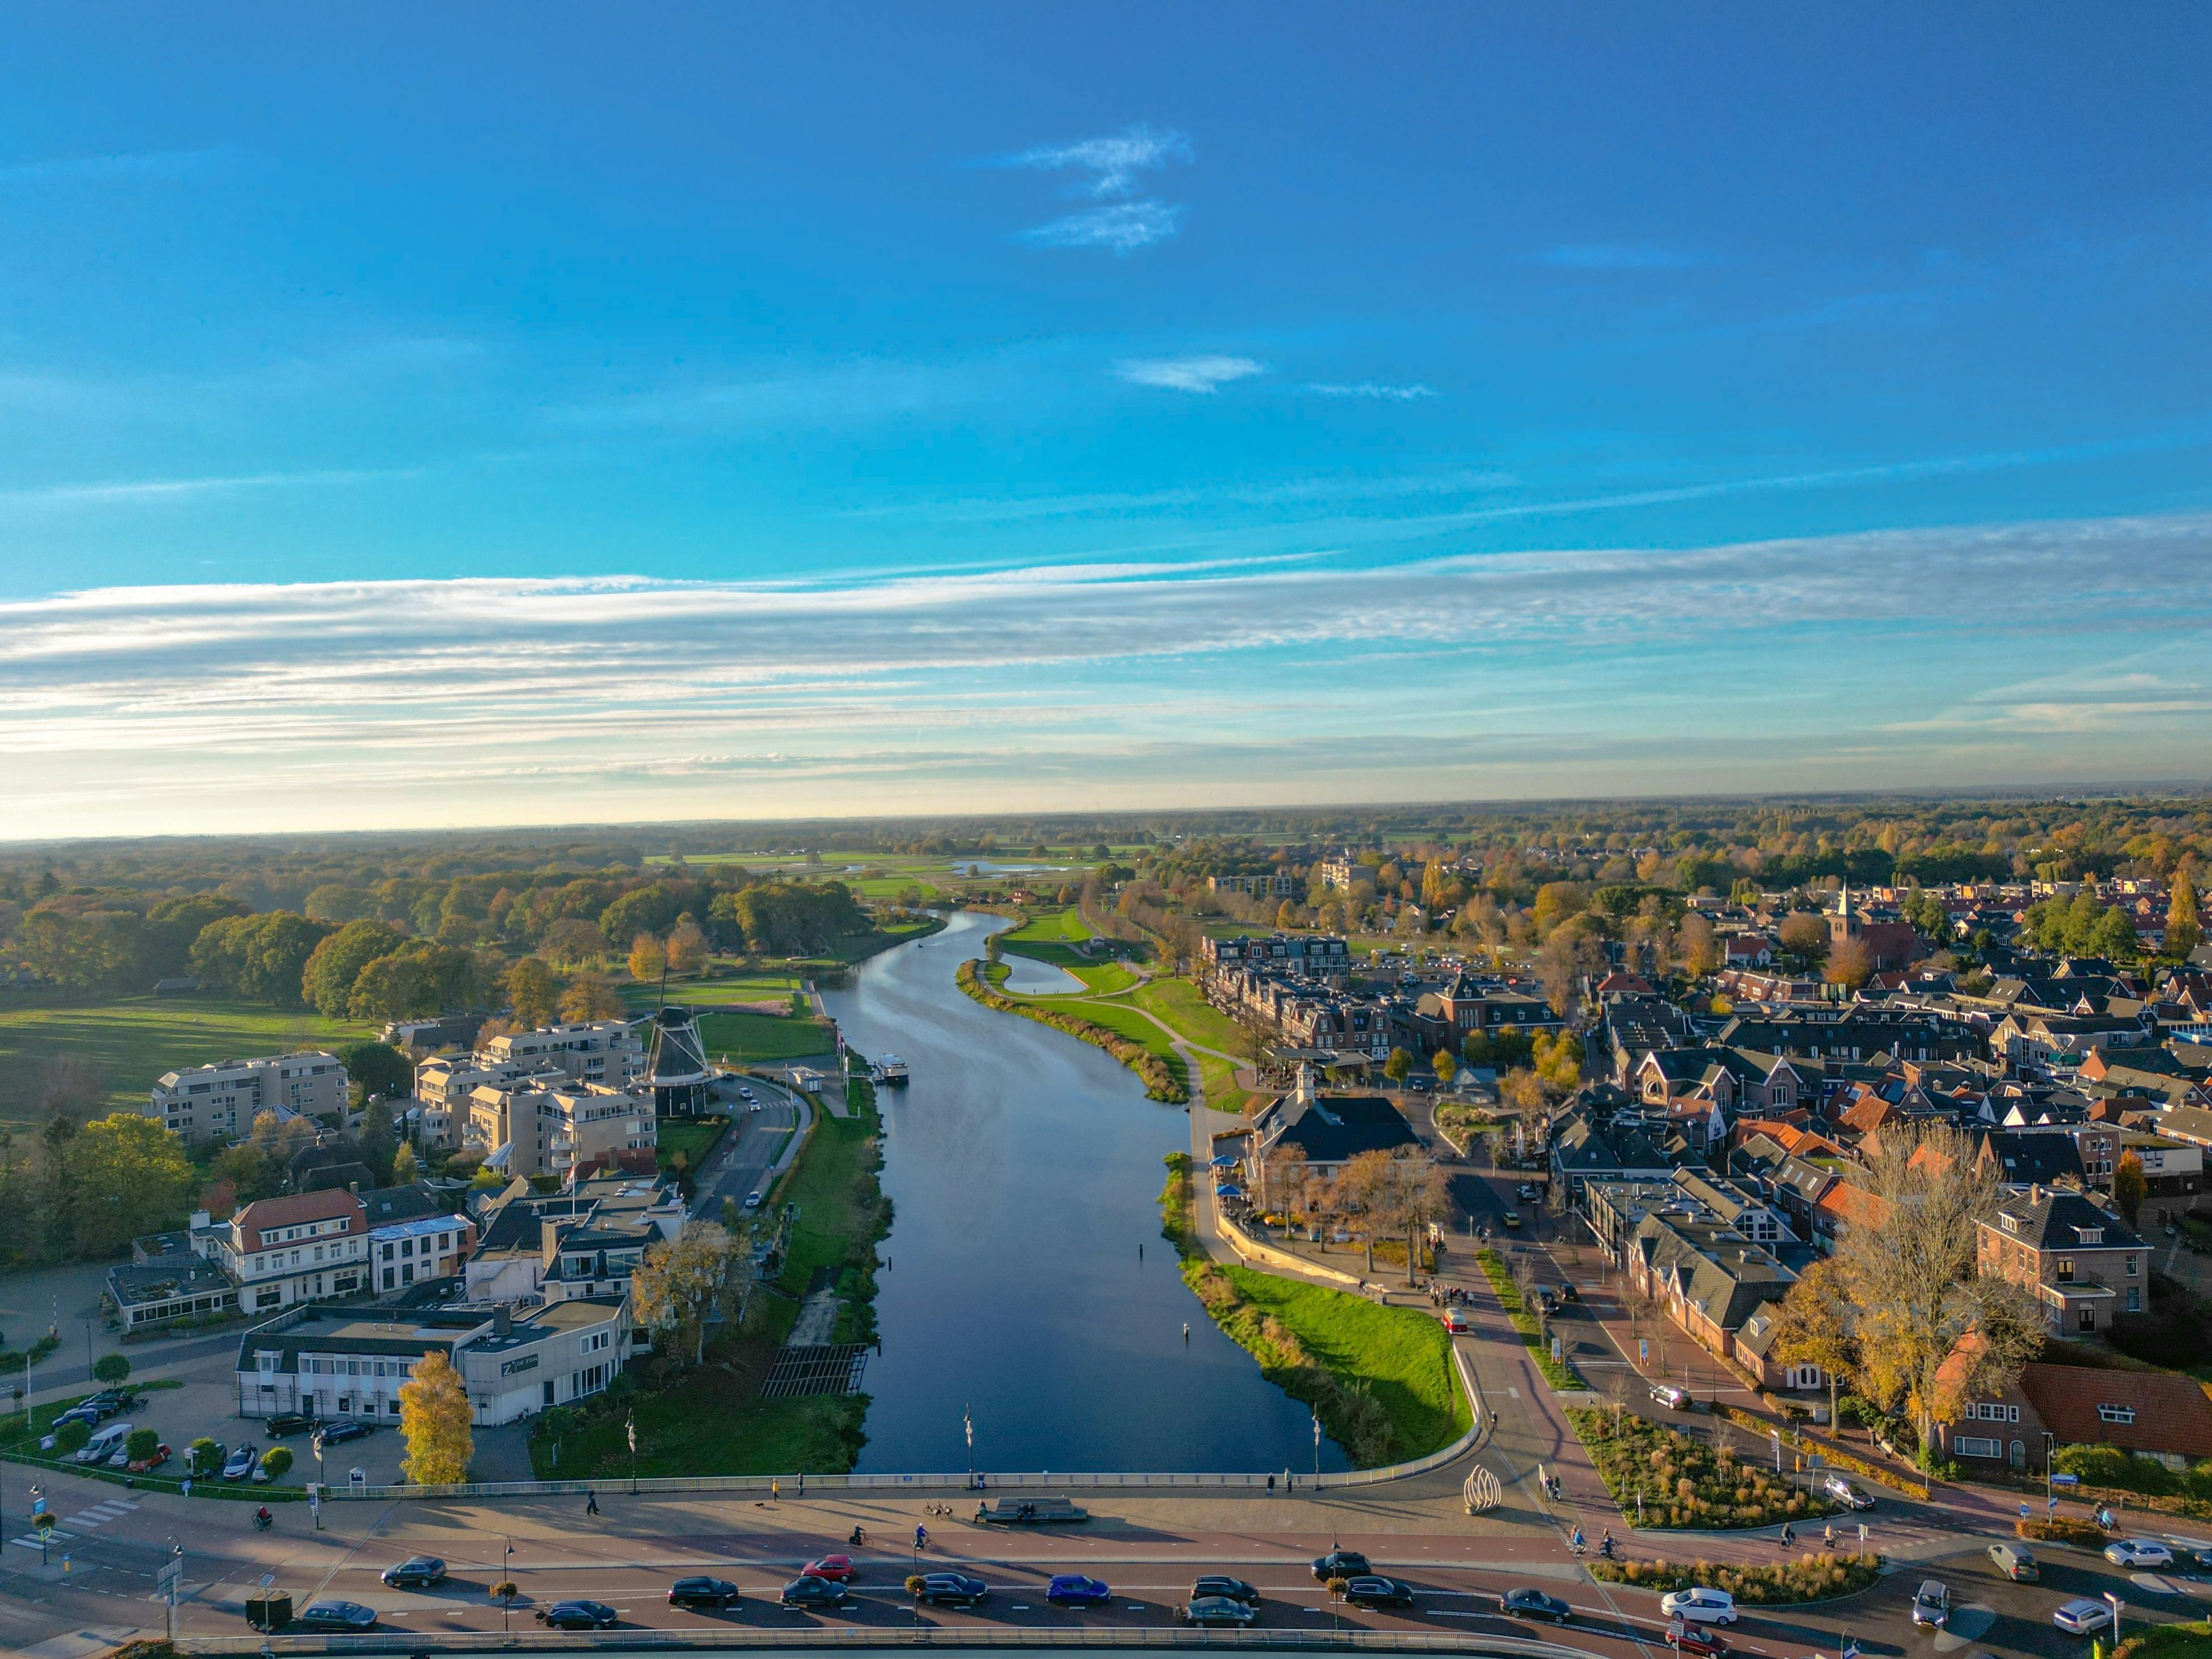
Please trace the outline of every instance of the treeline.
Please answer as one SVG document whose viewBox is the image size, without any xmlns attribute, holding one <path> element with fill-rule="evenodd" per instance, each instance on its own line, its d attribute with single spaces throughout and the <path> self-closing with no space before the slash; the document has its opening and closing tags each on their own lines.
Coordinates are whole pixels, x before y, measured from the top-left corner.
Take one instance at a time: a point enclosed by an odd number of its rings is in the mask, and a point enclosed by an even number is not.
<svg viewBox="0 0 2212 1659">
<path fill-rule="evenodd" d="M 1163 1058 L 1140 1043 L 1101 1024 L 1066 1012 L 1016 1000 L 997 993 L 982 981 L 981 961 L 971 959 L 957 969 L 956 981 L 965 994 L 988 1008 L 1018 1015 L 1044 1024 L 1101 1048 L 1135 1073 L 1145 1084 L 1146 1097 L 1167 1103 L 1185 1103 L 1188 1098 L 1188 1090 Z"/>
<path fill-rule="evenodd" d="M 178 1138 L 146 1114 L 126 1111 L 80 1124 L 65 1114 L 57 1114 L 33 1136 L 0 1131 L 0 1267 L 27 1266 L 74 1260 L 101 1260 L 124 1254 L 132 1237 L 183 1225 L 195 1190 L 194 1173 Z"/>
</svg>

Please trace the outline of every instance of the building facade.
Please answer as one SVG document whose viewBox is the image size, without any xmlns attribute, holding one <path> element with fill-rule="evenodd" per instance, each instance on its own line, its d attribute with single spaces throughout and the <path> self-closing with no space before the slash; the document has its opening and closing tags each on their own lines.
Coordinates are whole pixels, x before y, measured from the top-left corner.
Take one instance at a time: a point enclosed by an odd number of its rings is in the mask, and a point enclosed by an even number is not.
<svg viewBox="0 0 2212 1659">
<path fill-rule="evenodd" d="M 364 1202 L 350 1190 L 331 1189 L 257 1200 L 242 1207 L 228 1222 L 193 1228 L 191 1237 L 193 1249 L 221 1267 L 239 1285 L 238 1307 L 246 1314 L 269 1311 L 302 1303 L 358 1294 L 368 1289 L 369 1234 Z"/>
<path fill-rule="evenodd" d="M 237 1139 L 250 1132 L 254 1116 L 265 1109 L 310 1116 L 343 1115 L 349 1103 L 348 1073 L 336 1055 L 321 1050 L 221 1062 L 166 1072 L 153 1087 L 146 1111 L 189 1144 Z"/>
</svg>

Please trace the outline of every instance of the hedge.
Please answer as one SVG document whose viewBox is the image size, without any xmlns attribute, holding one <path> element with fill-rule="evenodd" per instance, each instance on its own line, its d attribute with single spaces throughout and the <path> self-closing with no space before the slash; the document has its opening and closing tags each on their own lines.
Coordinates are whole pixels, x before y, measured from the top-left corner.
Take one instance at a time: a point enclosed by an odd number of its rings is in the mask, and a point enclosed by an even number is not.
<svg viewBox="0 0 2212 1659">
<path fill-rule="evenodd" d="M 1820 1454 L 1826 1468 L 1855 1474 L 1925 1502 L 1933 1495 L 1929 1484 L 1889 1467 L 1870 1462 L 1828 1442 L 1793 1429 L 1787 1431 L 1790 1443 L 1801 1449 Z M 1778 1425 L 1741 1408 L 1722 1405 L 1717 1408 L 1729 1421 L 1759 1434 L 1771 1434 Z"/>
<path fill-rule="evenodd" d="M 971 999 L 994 1010 L 1014 1013 L 1048 1025 L 1100 1048 L 1136 1073 L 1145 1083 L 1146 1097 L 1168 1103 L 1186 1103 L 1189 1098 L 1188 1089 L 1176 1079 L 1166 1060 L 1146 1047 L 1103 1025 L 1061 1010 L 1047 1008 L 1011 999 L 988 988 L 981 980 L 978 958 L 963 963 L 955 976 L 960 988 Z"/>
<path fill-rule="evenodd" d="M 2106 1542 L 2106 1534 L 2091 1522 L 2074 1518 L 2053 1516 L 2019 1520 L 2014 1524 L 2017 1535 L 2029 1540 L 2065 1544 L 2100 1550 Z"/>
<path fill-rule="evenodd" d="M 1662 1560 L 1593 1561 L 1588 1565 L 1595 1578 L 1662 1592 L 1694 1587 L 1707 1587 L 1725 1590 L 1742 1605 L 1771 1606 L 1820 1601 L 1857 1593 L 1871 1586 L 1880 1577 L 1883 1558 L 1845 1556 L 1820 1553 L 1804 1554 L 1794 1562 L 1741 1565 L 1701 1560 L 1687 1564 Z"/>
</svg>

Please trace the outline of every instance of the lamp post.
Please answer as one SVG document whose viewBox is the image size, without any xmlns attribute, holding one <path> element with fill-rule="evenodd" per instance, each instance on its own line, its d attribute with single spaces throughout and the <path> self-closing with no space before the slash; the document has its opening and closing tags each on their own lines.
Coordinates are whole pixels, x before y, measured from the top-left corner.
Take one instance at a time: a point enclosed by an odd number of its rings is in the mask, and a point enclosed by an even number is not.
<svg viewBox="0 0 2212 1659">
<path fill-rule="evenodd" d="M 2116 1650 L 2121 1640 L 2121 1617 L 2124 1603 L 2118 1593 L 2107 1592 L 2104 1597 L 2111 1610 L 2112 1623 L 2112 1642 Z"/>
<path fill-rule="evenodd" d="M 513 1591 L 512 1564 L 514 1550 L 510 1537 L 505 1540 L 505 1564 L 502 1573 L 502 1585 L 506 1592 L 501 1596 L 503 1633 L 507 1632 Z"/>
<path fill-rule="evenodd" d="M 1314 1473 L 1317 1482 L 1320 1473 L 1322 1429 L 1316 1411 L 1312 1415 L 1312 1430 L 1314 1456 Z"/>
</svg>

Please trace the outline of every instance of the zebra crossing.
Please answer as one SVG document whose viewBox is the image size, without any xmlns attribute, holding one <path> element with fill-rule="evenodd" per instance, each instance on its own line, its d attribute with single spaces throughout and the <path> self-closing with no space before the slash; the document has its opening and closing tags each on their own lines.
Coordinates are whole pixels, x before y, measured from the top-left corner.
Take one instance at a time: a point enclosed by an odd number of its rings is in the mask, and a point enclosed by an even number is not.
<svg viewBox="0 0 2212 1659">
<path fill-rule="evenodd" d="M 34 1549 L 66 1543 L 140 1508 L 137 1504 L 118 1498 L 105 1500 L 65 1517 L 42 1537 L 36 1530 L 8 1540 L 10 1544 Z"/>
</svg>

